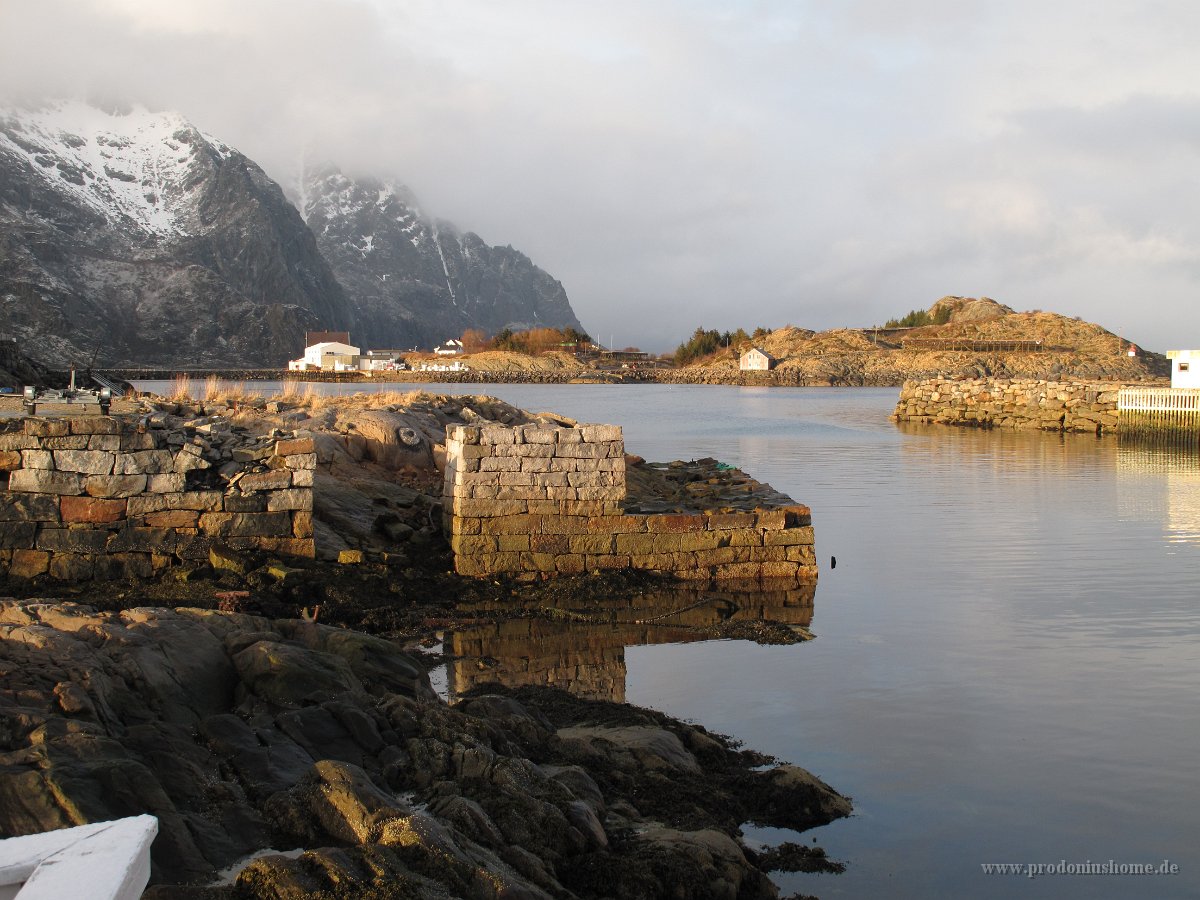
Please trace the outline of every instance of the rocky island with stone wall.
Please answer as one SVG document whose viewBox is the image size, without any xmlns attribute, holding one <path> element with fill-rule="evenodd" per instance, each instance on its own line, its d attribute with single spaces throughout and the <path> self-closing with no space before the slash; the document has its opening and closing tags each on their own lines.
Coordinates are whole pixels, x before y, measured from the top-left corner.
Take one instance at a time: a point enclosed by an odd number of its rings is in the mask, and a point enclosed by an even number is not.
<svg viewBox="0 0 1200 900">
<path fill-rule="evenodd" d="M 145 404 L 99 429 L 26 420 L 7 427 L 6 486 L 0 557 L 0 690 L 0 835 L 19 835 L 146 812 L 159 819 L 149 898 L 447 897 L 776 897 L 769 870 L 837 870 L 818 849 L 792 844 L 752 851 L 741 839 L 744 822 L 803 830 L 849 813 L 849 802 L 805 770 L 746 750 L 704 728 L 623 704 L 616 684 L 586 700 L 526 678 L 502 686 L 503 666 L 458 681 L 453 705 L 434 694 L 426 670 L 438 663 L 454 664 L 454 641 L 440 653 L 422 648 L 441 634 L 494 624 L 587 621 L 592 629 L 650 590 L 680 591 L 636 630 L 804 641 L 813 595 L 782 590 L 764 605 L 761 577 L 741 596 L 731 584 L 717 607 L 709 591 L 657 573 L 613 570 L 527 582 L 504 576 L 462 577 L 441 531 L 447 427 L 565 428 L 570 420 L 528 413 L 487 398 L 414 395 L 297 402 L 230 398 Z M 641 501 L 665 515 L 682 494 L 737 489 L 738 476 L 721 489 L 684 464 L 655 471 L 633 462 L 630 481 L 653 483 Z M 147 545 L 146 560 L 121 557 L 132 534 L 157 541 L 174 531 L 173 547 Z M 93 550 L 91 567 L 55 554 L 79 554 L 83 543 Z M 140 460 L 157 471 L 125 471 L 133 454 Z M 457 642 L 462 654 L 497 646 Z M 312 485 L 294 483 L 297 473 L 311 473 Z"/>
</svg>

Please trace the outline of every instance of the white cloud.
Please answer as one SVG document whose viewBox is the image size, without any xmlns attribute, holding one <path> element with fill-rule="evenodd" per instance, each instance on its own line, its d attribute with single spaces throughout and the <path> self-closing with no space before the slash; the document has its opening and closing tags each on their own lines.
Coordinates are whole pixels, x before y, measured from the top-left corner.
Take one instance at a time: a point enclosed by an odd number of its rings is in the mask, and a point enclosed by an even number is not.
<svg viewBox="0 0 1200 900">
<path fill-rule="evenodd" d="M 496 243 L 513 243 L 563 281 L 585 326 L 659 348 L 679 340 L 695 328 L 766 324 L 869 325 L 951 293 L 985 293 L 1018 308 L 1056 308 L 1126 330 L 1155 349 L 1200 332 L 1200 306 L 1192 300 L 1200 228 L 1189 214 L 1200 199 L 1194 175 L 1200 132 L 1197 60 L 1200 8 L 1184 2 L 966 4 L 944 0 L 897 4 L 880 0 L 760 0 L 734 4 L 688 0 L 513 0 L 509 2 L 409 0 L 171 0 L 43 0 L 0 6 L 0 81 L 12 94 L 92 93 L 176 108 L 284 177 L 306 149 L 358 170 L 399 175 L 432 209 Z"/>
</svg>

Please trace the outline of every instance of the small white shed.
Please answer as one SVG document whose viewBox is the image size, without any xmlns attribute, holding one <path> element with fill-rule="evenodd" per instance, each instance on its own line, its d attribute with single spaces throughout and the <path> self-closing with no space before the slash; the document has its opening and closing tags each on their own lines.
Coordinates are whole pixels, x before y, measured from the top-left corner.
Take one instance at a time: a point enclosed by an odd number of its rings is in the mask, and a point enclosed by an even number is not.
<svg viewBox="0 0 1200 900">
<path fill-rule="evenodd" d="M 1200 388 L 1200 350 L 1168 350 L 1166 355 L 1171 361 L 1171 388 Z"/>
<path fill-rule="evenodd" d="M 752 347 L 740 356 L 739 367 L 741 371 L 765 371 L 774 368 L 776 359 L 758 347 Z"/>
</svg>

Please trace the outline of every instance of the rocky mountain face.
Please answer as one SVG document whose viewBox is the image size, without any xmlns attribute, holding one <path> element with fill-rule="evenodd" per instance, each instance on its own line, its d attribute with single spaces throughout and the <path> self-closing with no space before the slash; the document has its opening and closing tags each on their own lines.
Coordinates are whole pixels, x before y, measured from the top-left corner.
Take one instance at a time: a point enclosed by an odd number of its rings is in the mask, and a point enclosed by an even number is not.
<svg viewBox="0 0 1200 900">
<path fill-rule="evenodd" d="M 406 189 L 373 181 L 354 182 L 328 167 L 307 173 L 297 194 L 304 216 L 255 162 L 174 114 L 132 110 L 108 113 L 78 102 L 59 102 L 34 109 L 0 110 L 0 337 L 15 338 L 24 353 L 55 367 L 77 364 L 217 367 L 278 366 L 302 352 L 306 330 L 349 330 L 354 341 L 373 348 L 431 346 L 472 327 L 494 332 L 506 327 L 579 325 L 560 284 L 511 247 L 490 247 L 477 236 L 424 216 Z"/>
<path fill-rule="evenodd" d="M 431 218 L 422 211 L 414 195 L 405 186 L 373 179 L 352 179 L 329 165 L 305 170 L 296 200 L 323 253 L 354 303 L 359 332 L 371 336 L 372 346 L 395 348 L 429 347 L 460 334 L 469 326 L 493 334 L 506 327 L 516 330 L 535 327 L 581 327 L 559 282 L 511 247 L 491 247 L 473 232 L 461 232 L 452 224 Z"/>
<path fill-rule="evenodd" d="M 299 215 L 274 182 L 249 159 L 176 116 L 139 110 L 111 115 L 80 103 L 59 103 L 36 110 L 0 113 L 0 326 L 31 355 L 52 365 L 105 364 L 272 365 L 295 355 L 307 329 L 353 327 L 352 307 Z"/>
</svg>

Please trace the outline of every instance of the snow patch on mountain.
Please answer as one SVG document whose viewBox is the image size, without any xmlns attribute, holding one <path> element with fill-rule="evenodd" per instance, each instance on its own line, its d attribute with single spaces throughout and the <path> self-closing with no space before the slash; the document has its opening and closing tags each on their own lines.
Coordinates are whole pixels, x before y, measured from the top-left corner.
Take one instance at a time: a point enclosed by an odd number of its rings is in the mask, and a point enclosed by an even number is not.
<svg viewBox="0 0 1200 900">
<path fill-rule="evenodd" d="M 202 158 L 225 160 L 234 152 L 229 146 L 198 131 L 177 113 L 156 113 L 139 106 L 125 112 L 111 113 L 78 101 L 61 101 L 30 110 L 7 110 L 0 112 L 0 151 L 26 166 L 49 189 L 97 213 L 121 230 L 147 233 L 162 239 L 189 234 L 186 206 L 201 179 L 195 171 Z"/>
</svg>

